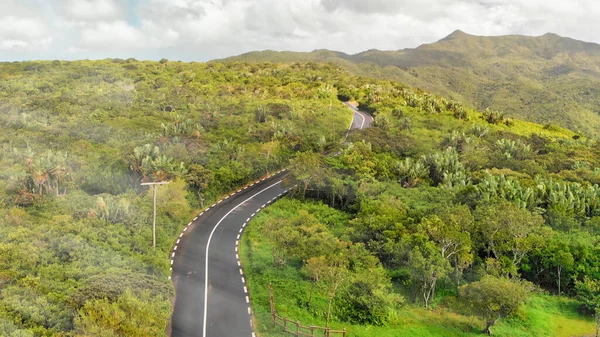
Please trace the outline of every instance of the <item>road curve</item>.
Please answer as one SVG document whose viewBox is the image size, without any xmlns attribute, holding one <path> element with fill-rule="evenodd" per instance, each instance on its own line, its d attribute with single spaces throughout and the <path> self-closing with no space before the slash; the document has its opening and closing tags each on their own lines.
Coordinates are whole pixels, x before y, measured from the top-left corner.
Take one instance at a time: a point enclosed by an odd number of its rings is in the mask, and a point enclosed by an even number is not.
<svg viewBox="0 0 600 337">
<path fill-rule="evenodd" d="M 174 246 L 171 257 L 171 263 L 173 271 L 172 277 L 176 290 L 176 298 L 171 323 L 171 337 L 254 337 L 251 317 L 250 300 L 237 250 L 240 238 L 247 223 L 262 209 L 285 194 L 287 190 L 281 185 L 281 181 L 287 172 L 281 171 L 269 177 L 255 182 L 251 185 L 241 189 L 208 208 L 186 226 Z M 369 127 L 373 120 L 371 116 L 346 103 L 355 113 L 351 128 L 358 129 Z"/>
<path fill-rule="evenodd" d="M 373 121 L 373 117 L 370 115 L 364 112 L 360 111 L 354 106 L 347 102 L 343 103 L 352 110 L 354 111 L 354 115 L 352 125 L 352 129 L 362 129 L 370 127 Z"/>
</svg>

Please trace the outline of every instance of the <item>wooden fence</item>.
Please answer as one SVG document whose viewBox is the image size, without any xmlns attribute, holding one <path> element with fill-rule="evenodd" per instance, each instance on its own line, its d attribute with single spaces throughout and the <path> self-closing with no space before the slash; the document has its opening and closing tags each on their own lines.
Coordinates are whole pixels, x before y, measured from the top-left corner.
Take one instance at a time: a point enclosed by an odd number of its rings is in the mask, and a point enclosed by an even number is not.
<svg viewBox="0 0 600 337">
<path fill-rule="evenodd" d="M 299 321 L 295 321 L 278 315 L 275 309 L 275 302 L 272 287 L 270 283 L 269 287 L 270 293 L 270 305 L 272 318 L 275 326 L 279 326 L 283 328 L 284 331 L 298 337 L 303 336 L 308 336 L 313 337 L 324 336 L 328 337 L 337 336 L 347 337 L 346 329 L 340 330 L 334 330 L 328 327 L 310 326 L 303 326 Z"/>
</svg>

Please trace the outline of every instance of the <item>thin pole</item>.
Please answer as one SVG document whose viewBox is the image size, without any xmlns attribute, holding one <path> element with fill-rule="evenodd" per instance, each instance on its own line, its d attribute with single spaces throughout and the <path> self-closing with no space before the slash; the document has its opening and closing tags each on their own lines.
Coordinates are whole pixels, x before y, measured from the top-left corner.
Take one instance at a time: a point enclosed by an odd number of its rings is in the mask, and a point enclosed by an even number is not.
<svg viewBox="0 0 600 337">
<path fill-rule="evenodd" d="M 153 185 L 153 248 L 157 247 L 156 246 L 156 201 L 157 189 L 157 185 Z"/>
<path fill-rule="evenodd" d="M 166 181 L 164 182 L 153 182 L 141 183 L 142 186 L 152 186 L 153 190 L 153 221 L 152 236 L 152 240 L 153 248 L 157 247 L 156 246 L 156 211 L 157 195 L 157 191 L 158 185 L 165 185 L 170 183 Z"/>
<path fill-rule="evenodd" d="M 335 133 L 335 124 L 334 117 L 332 111 L 332 101 L 330 98 L 329 111 L 329 112 L 331 116 L 332 122 L 332 127 L 333 141 L 335 144 L 335 138 L 336 140 Z"/>
</svg>

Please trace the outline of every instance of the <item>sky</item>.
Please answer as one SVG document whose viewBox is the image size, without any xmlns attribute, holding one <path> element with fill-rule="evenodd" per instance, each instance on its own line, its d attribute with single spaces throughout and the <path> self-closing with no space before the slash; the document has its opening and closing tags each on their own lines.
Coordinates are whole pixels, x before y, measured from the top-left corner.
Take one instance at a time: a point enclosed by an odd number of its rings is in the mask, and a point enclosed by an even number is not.
<svg viewBox="0 0 600 337">
<path fill-rule="evenodd" d="M 600 43 L 600 35 L 596 33 L 600 25 L 600 1 L 592 0 L 424 0 L 415 1 L 394 0 L 0 0 L 0 61 L 73 59 L 135 58 L 142 60 L 158 60 L 164 57 L 172 60 L 201 61 L 232 56 L 255 50 L 270 50 L 311 51 L 317 49 L 327 49 L 355 53 L 370 49 L 393 50 L 416 47 L 422 44 L 436 41 L 459 29 L 472 35 L 497 35 L 516 34 L 539 36 L 549 32 L 590 42 Z"/>
</svg>

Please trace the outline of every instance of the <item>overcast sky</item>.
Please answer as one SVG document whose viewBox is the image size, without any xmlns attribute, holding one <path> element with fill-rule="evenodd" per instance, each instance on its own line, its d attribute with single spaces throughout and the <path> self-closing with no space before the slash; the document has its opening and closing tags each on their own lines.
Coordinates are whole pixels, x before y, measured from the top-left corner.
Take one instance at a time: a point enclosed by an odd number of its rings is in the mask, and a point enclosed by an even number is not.
<svg viewBox="0 0 600 337">
<path fill-rule="evenodd" d="M 476 35 L 502 35 L 507 34 L 542 35 L 549 32 L 591 42 L 600 42 L 599 28 L 600 4 L 597 0 L 399 0 L 0 0 L 0 61 L 36 59 L 93 59 L 113 57 L 157 60 L 164 57 L 174 60 L 202 61 L 236 55 L 249 51 L 269 49 L 278 50 L 307 51 L 323 48 L 353 53 L 371 49 L 391 50 L 416 47 L 421 44 L 437 41 L 457 29 Z"/>
</svg>

